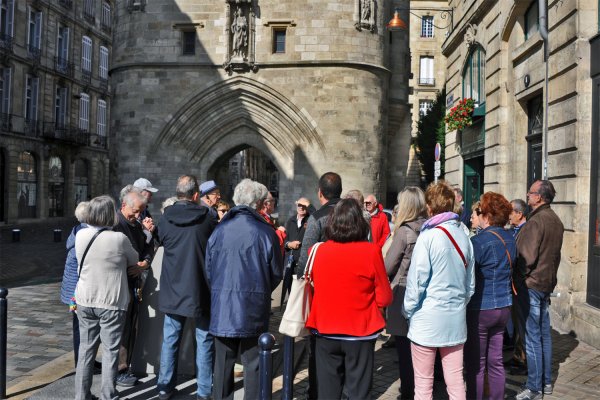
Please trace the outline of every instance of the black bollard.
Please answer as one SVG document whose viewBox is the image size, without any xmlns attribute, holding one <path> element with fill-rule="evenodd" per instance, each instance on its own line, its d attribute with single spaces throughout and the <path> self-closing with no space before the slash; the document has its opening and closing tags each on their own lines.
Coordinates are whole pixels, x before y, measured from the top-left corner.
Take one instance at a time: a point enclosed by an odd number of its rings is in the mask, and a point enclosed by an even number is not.
<svg viewBox="0 0 600 400">
<path fill-rule="evenodd" d="M 62 240 L 62 230 L 60 229 L 54 229 L 53 232 L 53 236 L 54 242 L 61 242 Z"/>
<path fill-rule="evenodd" d="M 258 342 L 260 350 L 259 351 L 259 400 L 270 400 L 272 397 L 272 385 L 273 373 L 272 350 L 275 344 L 275 337 L 269 333 L 263 333 L 259 338 Z"/>
<path fill-rule="evenodd" d="M 284 336 L 283 343 L 283 377 L 282 400 L 292 400 L 293 396 L 293 384 L 294 374 L 293 370 L 294 358 L 294 341 L 295 343 L 294 337 Z"/>
<path fill-rule="evenodd" d="M 20 236 L 21 230 L 19 229 L 13 229 L 12 232 L 12 242 L 19 242 L 20 240 Z"/>
<path fill-rule="evenodd" d="M 6 383 L 7 361 L 6 354 L 7 356 L 7 301 L 8 289 L 4 288 L 0 288 L 0 399 L 6 399 Z"/>
</svg>

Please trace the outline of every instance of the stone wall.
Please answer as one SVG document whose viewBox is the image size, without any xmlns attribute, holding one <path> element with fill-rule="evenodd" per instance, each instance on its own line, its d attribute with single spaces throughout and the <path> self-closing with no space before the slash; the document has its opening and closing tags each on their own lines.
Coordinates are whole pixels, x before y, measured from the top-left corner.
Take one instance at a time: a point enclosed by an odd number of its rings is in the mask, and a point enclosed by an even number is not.
<svg viewBox="0 0 600 400">
<path fill-rule="evenodd" d="M 404 122 L 407 96 L 407 69 L 403 63 L 395 64 L 395 59 L 406 54 L 406 34 L 397 33 L 391 46 L 385 26 L 390 14 L 389 5 L 375 1 L 375 31 L 356 29 L 354 18 L 356 5 L 354 1 L 260 1 L 255 9 L 255 69 L 227 72 L 222 65 L 227 59 L 228 41 L 226 3 L 201 1 L 154 1 L 147 4 L 144 12 L 128 12 L 124 4 L 118 5 L 118 19 L 114 39 L 114 56 L 111 74 L 115 100 L 112 109 L 112 141 L 118 145 L 111 158 L 113 191 L 140 176 L 150 179 L 160 190 L 155 205 L 173 193 L 176 177 L 184 173 L 194 173 L 202 180 L 209 179 L 212 166 L 245 147 L 255 147 L 271 158 L 280 172 L 280 205 L 285 216 L 299 196 L 307 196 L 317 205 L 316 183 L 322 173 L 332 170 L 341 173 L 345 190 L 356 188 L 382 196 L 386 190 L 386 171 L 397 171 L 387 163 L 385 155 L 395 138 L 408 133 L 389 115 L 391 102 L 397 104 L 394 117 Z M 181 55 L 181 31 L 191 27 L 197 32 L 196 55 Z M 272 27 L 286 28 L 286 52 L 281 54 L 272 53 Z M 405 146 L 394 149 L 396 165 L 406 165 L 409 148 Z M 394 186 L 401 188 L 405 182 L 394 180 Z"/>
</svg>

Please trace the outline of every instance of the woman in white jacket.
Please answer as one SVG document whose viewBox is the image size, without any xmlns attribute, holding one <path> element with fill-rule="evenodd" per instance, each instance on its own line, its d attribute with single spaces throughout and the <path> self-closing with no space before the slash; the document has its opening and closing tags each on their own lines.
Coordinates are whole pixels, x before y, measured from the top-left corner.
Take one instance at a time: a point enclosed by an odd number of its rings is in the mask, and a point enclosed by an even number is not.
<svg viewBox="0 0 600 400">
<path fill-rule="evenodd" d="M 463 347 L 467 338 L 466 307 L 475 290 L 474 262 L 473 249 L 465 226 L 461 224 L 457 214 L 452 212 L 455 198 L 452 188 L 442 180 L 429 186 L 425 194 L 429 219 L 423 225 L 413 251 L 407 282 L 403 313 L 409 321 L 408 337 L 411 341 L 411 349 L 415 380 L 415 400 L 428 400 L 432 398 L 435 354 L 440 352 L 449 399 L 464 400 L 466 395 L 462 372 L 463 368 Z"/>
</svg>

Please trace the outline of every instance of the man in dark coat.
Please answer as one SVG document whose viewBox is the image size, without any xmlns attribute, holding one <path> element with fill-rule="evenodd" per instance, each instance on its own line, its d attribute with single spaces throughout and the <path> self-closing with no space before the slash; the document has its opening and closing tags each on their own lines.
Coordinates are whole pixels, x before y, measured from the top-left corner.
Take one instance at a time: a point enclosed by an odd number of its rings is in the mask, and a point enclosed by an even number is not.
<svg viewBox="0 0 600 400">
<path fill-rule="evenodd" d="M 198 204 L 199 192 L 197 179 L 189 174 L 178 178 L 176 193 L 178 201 L 165 209 L 158 228 L 160 244 L 164 247 L 162 270 L 160 279 L 159 308 L 164 314 L 163 339 L 158 380 L 159 400 L 169 399 L 174 393 L 177 379 L 177 363 L 180 343 L 186 318 L 195 318 L 197 399 L 210 399 L 212 385 L 213 339 L 208 331 L 210 316 L 210 295 L 204 271 L 205 255 L 207 242 L 217 223 L 216 219 L 207 208 Z"/>
<path fill-rule="evenodd" d="M 277 235 L 272 227 L 257 211 L 261 209 L 268 192 L 266 186 L 245 178 L 235 188 L 233 198 L 236 207 L 232 208 L 222 219 L 209 240 L 206 255 L 206 272 L 211 292 L 211 318 L 209 331 L 215 338 L 214 388 L 213 393 L 214 399 L 233 399 L 234 389 L 234 363 L 239 352 L 244 368 L 244 399 L 259 399 L 258 383 L 259 379 L 258 336 L 269 330 L 269 322 L 271 303 L 271 293 L 278 285 L 282 278 L 282 256 Z"/>
<path fill-rule="evenodd" d="M 139 303 L 142 285 L 140 284 L 142 277 L 149 267 L 154 255 L 154 248 L 147 240 L 143 227 L 139 221 L 140 214 L 145 210 L 147 203 L 145 198 L 138 189 L 131 188 L 128 192 L 124 193 L 120 209 L 117 213 L 118 217 L 118 223 L 112 230 L 125 234 L 138 254 L 139 260 L 137 267 L 129 267 L 128 272 L 128 283 L 130 298 L 123 330 L 119 355 L 118 374 L 116 380 L 117 385 L 129 387 L 135 385 L 137 379 L 130 371 L 130 366 L 137 335 L 137 322 L 139 310 Z"/>
<path fill-rule="evenodd" d="M 296 201 L 296 215 L 289 218 L 285 225 L 285 230 L 287 234 L 286 241 L 284 242 L 285 256 L 285 263 L 281 303 L 282 306 L 286 296 L 290 292 L 292 280 L 300 255 L 300 251 L 309 216 L 310 201 L 303 197 Z"/>
</svg>

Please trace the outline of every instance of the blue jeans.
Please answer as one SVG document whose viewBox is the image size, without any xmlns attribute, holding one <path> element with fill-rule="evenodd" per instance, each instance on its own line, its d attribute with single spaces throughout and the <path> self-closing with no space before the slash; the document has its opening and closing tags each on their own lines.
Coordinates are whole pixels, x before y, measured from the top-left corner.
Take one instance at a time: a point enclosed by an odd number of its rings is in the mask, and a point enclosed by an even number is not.
<svg viewBox="0 0 600 400">
<path fill-rule="evenodd" d="M 550 303 L 550 293 L 546 293 L 531 289 L 523 289 L 518 292 L 519 303 L 523 313 L 523 318 L 525 321 L 525 333 L 524 337 L 526 353 L 528 373 L 526 387 L 532 391 L 541 392 L 544 385 L 552 383 L 551 377 L 552 359 L 552 346 L 550 320 L 548 308 Z"/>
<path fill-rule="evenodd" d="M 180 344 L 186 317 L 172 314 L 165 314 L 163 332 L 163 340 L 161 352 L 160 367 L 159 375 L 157 385 L 159 391 L 171 392 L 175 389 L 177 378 L 177 364 Z M 197 393 L 199 396 L 206 397 L 210 396 L 212 391 L 212 376 L 214 352 L 213 336 L 208 332 L 209 322 L 209 317 L 199 317 L 195 319 L 196 326 L 195 330 L 196 344 L 196 367 Z"/>
</svg>

